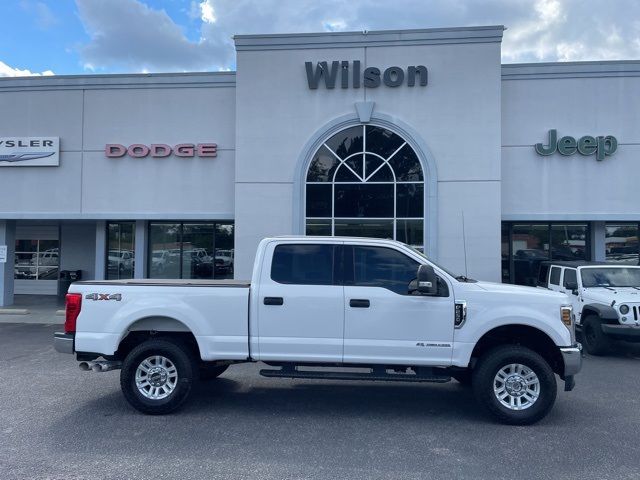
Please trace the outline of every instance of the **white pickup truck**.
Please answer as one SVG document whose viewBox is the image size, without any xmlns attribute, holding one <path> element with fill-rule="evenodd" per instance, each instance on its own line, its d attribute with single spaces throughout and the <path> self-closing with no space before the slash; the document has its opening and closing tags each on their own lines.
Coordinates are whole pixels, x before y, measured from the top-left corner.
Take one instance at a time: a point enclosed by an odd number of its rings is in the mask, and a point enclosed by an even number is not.
<svg viewBox="0 0 640 480">
<path fill-rule="evenodd" d="M 59 352 L 76 354 L 82 370 L 103 371 L 121 369 L 120 384 L 125 397 L 134 408 L 149 414 L 167 414 L 182 405 L 198 380 L 216 378 L 231 364 L 263 361 L 262 376 L 308 379 L 447 382 L 454 378 L 464 384 L 471 384 L 480 403 L 502 423 L 529 424 L 546 416 L 556 399 L 556 373 L 565 383 L 565 390 L 571 390 L 581 365 L 580 345 L 576 343 L 571 303 L 565 294 L 534 288 L 481 282 L 451 274 L 405 244 L 388 240 L 328 237 L 285 237 L 263 239 L 258 248 L 251 281 L 149 280 L 86 281 L 73 283 L 67 295 L 65 333 L 55 333 L 54 345 Z"/>
</svg>

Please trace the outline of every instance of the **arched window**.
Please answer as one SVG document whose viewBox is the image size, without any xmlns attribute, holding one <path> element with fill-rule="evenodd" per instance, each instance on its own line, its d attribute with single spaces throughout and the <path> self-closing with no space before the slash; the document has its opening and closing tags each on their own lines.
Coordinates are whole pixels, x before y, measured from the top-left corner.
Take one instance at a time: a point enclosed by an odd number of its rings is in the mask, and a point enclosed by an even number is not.
<svg viewBox="0 0 640 480">
<path fill-rule="evenodd" d="M 360 125 L 345 129 L 328 138 L 314 155 L 307 171 L 305 200 L 306 220 L 306 235 L 358 236 L 396 239 L 423 250 L 424 245 L 424 178 L 421 165 L 415 152 L 403 138 L 389 130 L 378 126 Z"/>
</svg>

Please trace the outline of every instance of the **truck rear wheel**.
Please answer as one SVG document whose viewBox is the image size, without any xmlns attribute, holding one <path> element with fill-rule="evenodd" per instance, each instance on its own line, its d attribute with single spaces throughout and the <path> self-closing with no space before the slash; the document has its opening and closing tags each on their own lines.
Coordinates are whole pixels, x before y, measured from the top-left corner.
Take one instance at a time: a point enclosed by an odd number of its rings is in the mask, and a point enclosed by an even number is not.
<svg viewBox="0 0 640 480">
<path fill-rule="evenodd" d="M 582 322 L 581 328 L 582 332 L 582 338 L 585 349 L 589 354 L 596 356 L 604 355 L 611 351 L 612 342 L 603 332 L 601 326 L 601 321 L 599 317 L 595 315 L 588 315 Z"/>
<path fill-rule="evenodd" d="M 534 423 L 545 417 L 554 404 L 557 392 L 555 375 L 548 363 L 537 353 L 527 348 L 516 345 L 506 345 L 490 350 L 482 356 L 473 372 L 473 386 L 476 397 L 491 414 L 502 423 L 514 425 L 525 425 Z"/>
<path fill-rule="evenodd" d="M 122 392 L 129 403 L 141 413 L 156 415 L 169 413 L 180 407 L 187 399 L 197 378 L 197 365 L 190 351 L 187 347 L 166 339 L 153 339 L 144 342 L 133 349 L 126 357 L 122 366 L 120 381 Z"/>
</svg>

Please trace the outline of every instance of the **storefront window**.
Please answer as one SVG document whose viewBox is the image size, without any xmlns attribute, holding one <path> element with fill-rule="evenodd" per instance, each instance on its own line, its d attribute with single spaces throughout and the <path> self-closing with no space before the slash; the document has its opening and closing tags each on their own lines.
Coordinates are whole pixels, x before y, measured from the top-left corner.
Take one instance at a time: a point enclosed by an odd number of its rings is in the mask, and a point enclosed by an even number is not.
<svg viewBox="0 0 640 480">
<path fill-rule="evenodd" d="M 605 229 L 605 238 L 606 260 L 609 262 L 632 265 L 639 265 L 639 242 L 638 242 L 640 226 L 636 223 L 628 224 L 606 224 Z"/>
<path fill-rule="evenodd" d="M 107 279 L 129 279 L 134 277 L 135 257 L 135 222 L 111 222 L 107 224 Z"/>
<path fill-rule="evenodd" d="M 502 223 L 502 282 L 524 285 L 535 286 L 540 263 L 545 260 L 561 260 L 565 261 L 578 260 L 586 260 L 590 258 L 589 247 L 589 229 L 587 224 L 553 223 Z"/>
<path fill-rule="evenodd" d="M 362 125 L 346 129 L 328 138 L 316 153 L 308 169 L 306 181 L 306 235 L 358 236 L 397 239 L 422 250 L 424 246 L 424 179 L 421 165 L 416 154 L 403 138 L 389 130 L 379 127 Z"/>
<path fill-rule="evenodd" d="M 149 228 L 150 253 L 149 266 L 149 278 L 216 279 L 224 279 L 233 278 L 234 266 L 234 223 L 213 223 L 150 223 Z"/>
<path fill-rule="evenodd" d="M 15 247 L 15 253 L 14 276 L 15 280 L 57 280 L 59 267 L 59 240 L 16 240 Z"/>
</svg>

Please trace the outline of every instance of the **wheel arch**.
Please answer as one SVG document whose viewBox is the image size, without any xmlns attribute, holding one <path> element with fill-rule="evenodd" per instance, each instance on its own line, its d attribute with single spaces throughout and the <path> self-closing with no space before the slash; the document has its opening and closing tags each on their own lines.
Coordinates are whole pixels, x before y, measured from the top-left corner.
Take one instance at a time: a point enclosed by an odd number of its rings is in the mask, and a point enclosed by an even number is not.
<svg viewBox="0 0 640 480">
<path fill-rule="evenodd" d="M 606 305 L 597 304 L 591 303 L 593 304 L 588 304 L 583 307 L 581 315 L 581 323 L 587 316 L 592 315 L 596 315 L 602 320 L 608 321 L 613 320 L 618 321 L 618 315 L 616 311 L 612 306 Z"/>
<path fill-rule="evenodd" d="M 498 346 L 507 344 L 520 345 L 528 348 L 534 351 L 543 357 L 549 364 L 555 373 L 562 377 L 564 373 L 564 362 L 561 354 L 557 346 L 549 335 L 543 331 L 533 326 L 520 324 L 509 324 L 496 327 L 483 334 L 477 342 L 471 354 L 470 366 L 474 366 L 476 361 L 486 352 Z"/>
<path fill-rule="evenodd" d="M 201 358 L 201 347 L 198 340 L 189 327 L 179 320 L 170 316 L 156 315 L 150 315 L 135 320 L 125 329 L 123 334 L 119 341 L 115 356 L 119 358 L 124 358 L 135 347 L 145 341 L 152 338 L 165 338 L 179 342 L 187 346 L 197 358 Z"/>
</svg>

